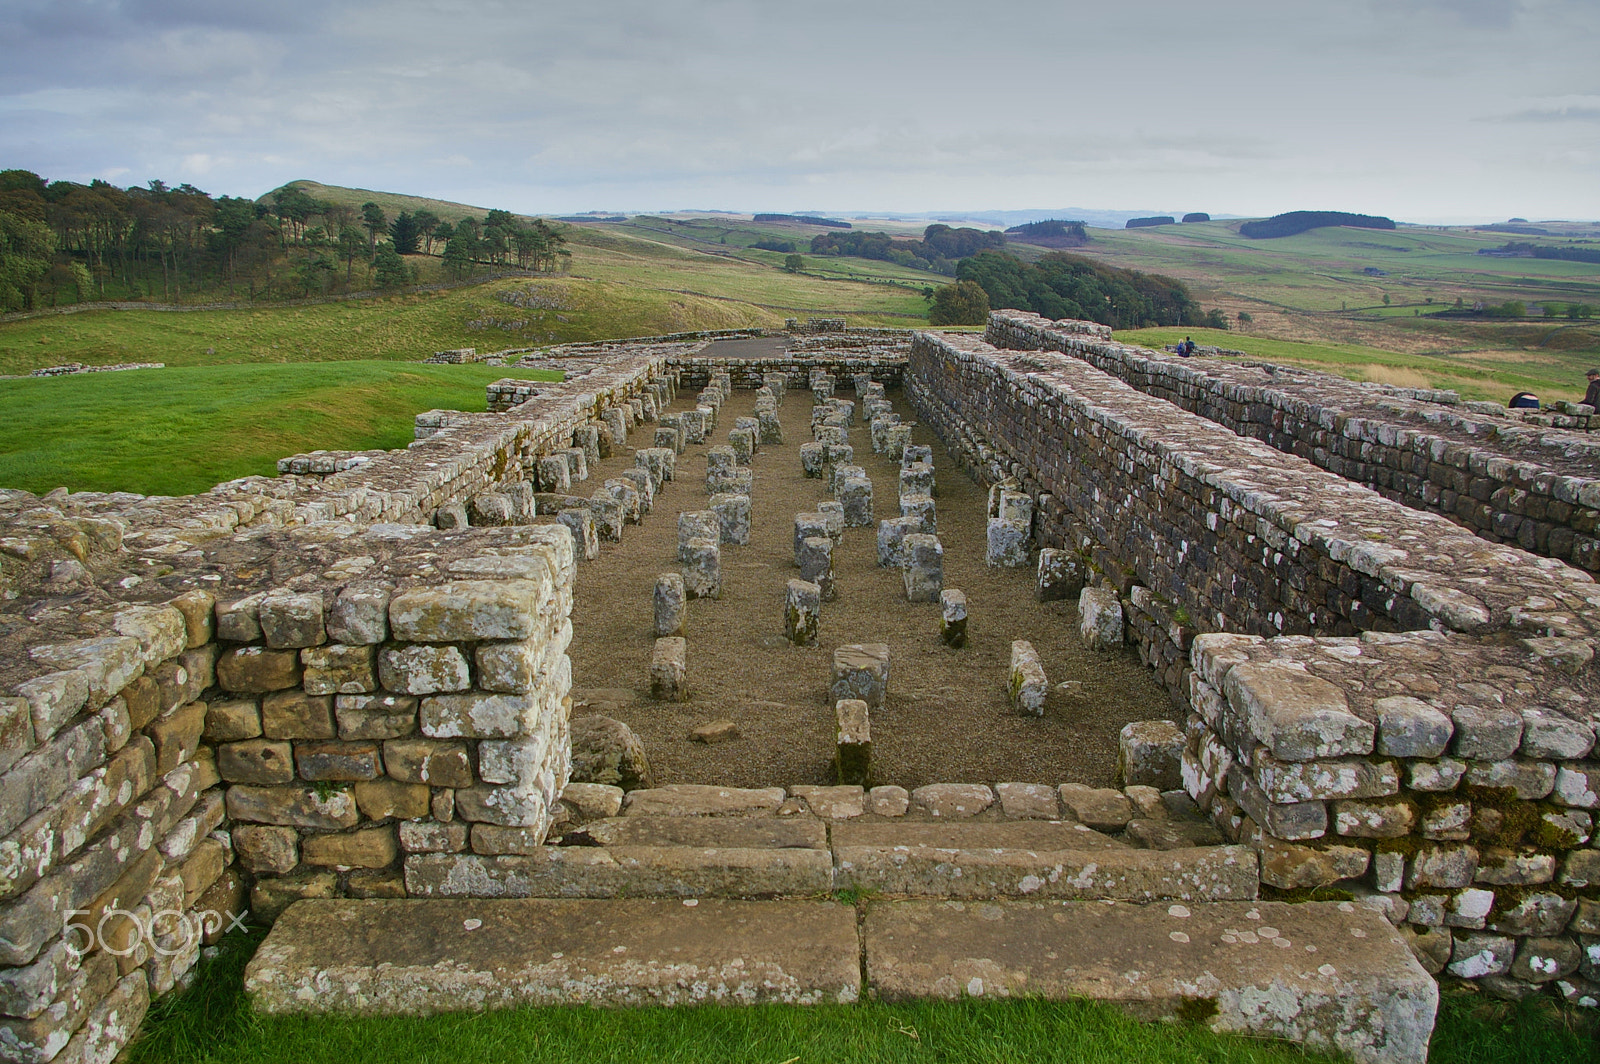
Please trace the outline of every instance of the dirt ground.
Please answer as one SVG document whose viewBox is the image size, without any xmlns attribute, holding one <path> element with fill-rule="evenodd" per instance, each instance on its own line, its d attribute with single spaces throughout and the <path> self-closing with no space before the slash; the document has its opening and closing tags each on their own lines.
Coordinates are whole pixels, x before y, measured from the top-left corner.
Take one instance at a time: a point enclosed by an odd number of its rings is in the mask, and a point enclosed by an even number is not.
<svg viewBox="0 0 1600 1064">
<path fill-rule="evenodd" d="M 939 640 L 940 606 L 905 602 L 899 571 L 876 566 L 876 527 L 847 529 L 834 559 L 838 601 L 823 604 L 818 647 L 791 648 L 783 633 L 784 584 L 794 576 L 792 518 L 828 498 L 825 481 L 803 477 L 798 446 L 809 440 L 810 394 L 791 389 L 780 411 L 786 443 L 763 446 L 753 461 L 752 542 L 744 546 L 722 546 L 722 597 L 690 601 L 687 631 L 691 702 L 669 705 L 649 700 L 653 584 L 659 574 L 676 570 L 676 515 L 705 506 L 705 451 L 725 439 L 737 416 L 753 413 L 754 391 L 737 389 L 720 413 L 713 439 L 689 447 L 643 525 L 627 527 L 621 544 L 603 544 L 599 560 L 580 564 L 573 615 L 574 716 L 598 711 L 626 722 L 642 739 L 659 783 L 783 786 L 829 782 L 836 730 L 829 688 L 832 650 L 843 643 L 886 642 L 892 651 L 887 705 L 873 716 L 874 782 L 913 787 L 936 782 L 1077 782 L 1107 786 L 1114 774 L 1118 731 L 1127 721 L 1173 717 L 1171 701 L 1131 650 L 1107 655 L 1088 651 L 1078 638 L 1076 603 L 1035 601 L 1032 569 L 992 569 L 985 566 L 986 491 L 957 470 L 929 428 L 917 426 L 913 442 L 934 445 L 938 534 L 944 548 L 944 587 L 963 589 L 969 600 L 969 644 L 956 651 Z M 1071 694 L 1053 689 L 1043 719 L 1012 712 L 1005 693 L 1011 640 L 1032 640 L 1052 682 L 1080 681 Z M 875 517 L 898 516 L 898 465 L 871 451 L 870 429 L 858 420 L 849 433 L 857 459 L 874 483 Z M 632 432 L 625 448 L 591 472 L 588 490 L 633 464 L 632 450 L 652 444 L 653 425 Z M 686 735 L 697 725 L 724 717 L 738 722 L 743 738 L 714 745 L 690 742 Z M 901 395 L 888 396 L 907 422 L 915 416 Z M 693 408 L 693 393 L 683 392 L 673 410 Z"/>
</svg>

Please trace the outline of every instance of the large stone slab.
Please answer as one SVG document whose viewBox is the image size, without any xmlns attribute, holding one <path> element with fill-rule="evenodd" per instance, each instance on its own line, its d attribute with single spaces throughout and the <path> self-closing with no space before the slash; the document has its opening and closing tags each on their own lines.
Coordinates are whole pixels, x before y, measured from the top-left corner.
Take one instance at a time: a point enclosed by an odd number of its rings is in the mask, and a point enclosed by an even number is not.
<svg viewBox="0 0 1600 1064">
<path fill-rule="evenodd" d="M 633 816 L 767 816 L 775 814 L 785 797 L 783 788 L 741 788 L 694 784 L 670 784 L 658 788 L 634 790 L 625 798 L 624 815 Z"/>
<path fill-rule="evenodd" d="M 676 846 L 733 848 L 799 848 L 825 850 L 828 846 L 825 826 L 814 817 L 776 818 L 713 818 L 635 815 L 609 818 L 588 823 L 576 832 L 587 843 L 600 846 Z M 570 832 L 568 842 L 574 841 Z"/>
<path fill-rule="evenodd" d="M 856 917 L 852 908 L 828 902 L 755 903 L 706 899 L 690 905 L 674 900 L 329 900 L 298 902 L 281 916 L 246 971 L 246 991 L 262 1013 L 426 1014 L 532 1005 L 582 1003 L 617 1005 L 780 1002 L 802 1004 L 856 1001 L 861 991 Z"/>
<path fill-rule="evenodd" d="M 1206 1021 L 1212 1029 L 1282 1038 L 1348 1054 L 1362 1064 L 1424 1064 L 1437 1007 L 1438 989 L 1385 918 L 1352 903 L 1249 903 L 1128 905 L 1102 902 L 1025 902 L 977 903 L 905 901 L 871 905 L 863 928 L 869 982 L 882 999 L 1028 996 L 1055 1000 L 1085 997 L 1119 1004 L 1144 1020 L 1211 1013 Z"/>
</svg>

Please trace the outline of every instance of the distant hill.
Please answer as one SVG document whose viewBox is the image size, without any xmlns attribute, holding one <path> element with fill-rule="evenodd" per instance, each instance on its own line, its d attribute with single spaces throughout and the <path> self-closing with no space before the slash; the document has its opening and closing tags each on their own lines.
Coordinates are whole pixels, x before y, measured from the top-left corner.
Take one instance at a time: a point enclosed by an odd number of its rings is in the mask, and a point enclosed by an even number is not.
<svg viewBox="0 0 1600 1064">
<path fill-rule="evenodd" d="M 1127 219 L 1125 229 L 1131 229 L 1176 224 L 1176 217 L 1169 215 Z"/>
<path fill-rule="evenodd" d="M 376 202 L 391 219 L 402 212 L 414 213 L 419 209 L 429 210 L 442 220 L 453 224 L 466 217 L 483 218 L 489 208 L 410 195 L 339 186 L 330 186 L 314 181 L 301 179 L 292 181 L 259 197 L 257 202 L 272 203 L 276 193 L 282 189 L 295 188 L 320 201 L 359 209 L 365 202 Z"/>
<path fill-rule="evenodd" d="M 812 225 L 830 228 L 849 229 L 853 228 L 851 223 L 835 219 L 806 215 L 796 215 L 776 213 L 758 213 L 753 216 L 753 222 L 789 222 Z"/>
<path fill-rule="evenodd" d="M 1394 221 L 1386 217 L 1365 215 L 1331 211 L 1296 211 L 1282 214 L 1264 220 L 1247 222 L 1240 226 L 1240 234 L 1253 239 L 1267 239 L 1291 236 L 1317 228 L 1343 226 L 1357 228 L 1394 230 L 1396 226 Z"/>
</svg>

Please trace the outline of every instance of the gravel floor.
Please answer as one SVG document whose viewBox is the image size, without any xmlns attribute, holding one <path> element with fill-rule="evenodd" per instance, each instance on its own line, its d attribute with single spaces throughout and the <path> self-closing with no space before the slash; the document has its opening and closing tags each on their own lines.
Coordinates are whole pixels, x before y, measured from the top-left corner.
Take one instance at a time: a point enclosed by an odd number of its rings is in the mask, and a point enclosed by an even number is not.
<svg viewBox="0 0 1600 1064">
<path fill-rule="evenodd" d="M 911 788 L 932 782 L 1077 782 L 1107 786 L 1114 773 L 1118 731 L 1127 721 L 1173 717 L 1171 701 L 1131 650 L 1107 655 L 1086 650 L 1076 635 L 1076 603 L 1036 603 L 1031 569 L 991 569 L 984 565 L 986 491 L 954 467 L 931 430 L 918 425 L 913 442 L 934 445 L 939 535 L 944 548 L 945 587 L 962 589 L 970 600 L 969 645 L 957 651 L 939 640 L 939 606 L 905 602 L 899 572 L 876 566 L 876 528 L 848 528 L 834 559 L 839 601 L 824 604 L 818 648 L 791 648 L 783 637 L 783 590 L 793 576 L 792 518 L 828 497 L 825 482 L 802 476 L 798 446 L 809 439 L 809 393 L 791 390 L 780 410 L 786 443 L 764 446 L 755 456 L 752 543 L 722 548 L 722 598 L 690 602 L 688 627 L 689 703 L 661 704 L 648 699 L 653 585 L 658 574 L 675 570 L 677 513 L 704 507 L 705 450 L 724 441 L 737 416 L 754 412 L 754 391 L 737 390 L 720 414 L 714 439 L 679 456 L 678 471 L 641 525 L 627 527 L 622 544 L 603 544 L 600 559 L 580 565 L 573 618 L 574 716 L 598 711 L 626 722 L 643 740 L 658 782 L 758 786 L 830 783 L 835 721 L 828 694 L 832 648 L 845 643 L 880 642 L 892 648 L 888 703 L 873 717 L 874 781 Z M 1053 690 L 1043 719 L 1018 716 L 1009 707 L 1005 690 L 1011 640 L 1032 640 L 1053 683 L 1080 681 L 1073 694 Z M 898 516 L 897 464 L 872 452 L 868 427 L 858 422 L 850 433 L 857 459 L 874 483 L 877 517 Z M 636 429 L 619 455 L 598 464 L 585 490 L 633 464 L 632 449 L 651 445 L 652 425 Z M 737 721 L 743 738 L 713 745 L 688 741 L 690 728 L 721 717 Z M 901 395 L 890 393 L 903 420 L 915 417 Z M 683 393 L 673 409 L 692 409 L 692 393 Z"/>
</svg>

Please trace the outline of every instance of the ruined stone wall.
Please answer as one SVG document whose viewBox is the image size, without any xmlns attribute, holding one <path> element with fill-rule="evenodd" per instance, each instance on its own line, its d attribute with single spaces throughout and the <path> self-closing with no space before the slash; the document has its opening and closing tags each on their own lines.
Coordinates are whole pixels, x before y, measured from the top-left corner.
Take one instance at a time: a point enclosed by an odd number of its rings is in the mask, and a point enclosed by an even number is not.
<svg viewBox="0 0 1600 1064">
<path fill-rule="evenodd" d="M 642 348 L 560 385 L 543 384 L 504 414 L 446 414 L 407 450 L 294 458 L 288 476 L 243 478 L 194 497 L 147 498 L 129 493 L 0 492 L 0 977 L 0 1060 L 110 1060 L 136 1031 L 150 1000 L 179 984 L 200 952 L 250 910 L 268 918 L 296 897 L 404 895 L 410 858 L 511 853 L 541 843 L 567 772 L 574 529 L 539 522 L 531 507 L 482 528 L 464 527 L 473 499 L 530 480 L 542 457 L 622 439 L 672 393 L 661 351 Z M 446 511 L 459 526 L 449 531 L 430 527 Z"/>
<path fill-rule="evenodd" d="M 735 387 L 756 388 L 761 386 L 765 373 L 782 372 L 787 380 L 787 388 L 806 390 L 812 370 L 824 371 L 840 379 L 849 379 L 860 373 L 870 374 L 874 380 L 891 387 L 902 384 L 905 362 L 905 353 L 879 353 L 862 351 L 848 354 L 841 352 L 819 352 L 813 355 L 788 355 L 762 358 L 682 357 L 671 360 L 668 364 L 679 373 L 684 387 L 702 388 L 718 373 L 729 373 Z"/>
<path fill-rule="evenodd" d="M 1507 542 L 1596 572 L 1600 567 L 1600 444 L 1590 433 L 1563 431 L 1488 413 L 1486 404 L 1459 407 L 1454 393 L 1359 383 L 1294 368 L 1202 358 L 1183 359 L 1081 332 L 1076 322 L 1056 322 L 1019 311 L 996 311 L 984 338 L 1003 349 L 1058 351 L 1083 360 L 1148 393 L 1412 506 L 1444 515 L 1493 542 Z"/>
<path fill-rule="evenodd" d="M 1227 838 L 1256 848 L 1267 893 L 1335 890 L 1383 910 L 1406 934 L 1429 971 L 1485 981 L 1492 992 L 1515 997 L 1548 983 L 1569 997 L 1600 996 L 1600 854 L 1591 811 L 1600 808 L 1600 762 L 1592 759 L 1600 691 L 1594 660 L 1600 593 L 1586 572 L 1474 537 L 1440 517 L 1409 508 L 1134 389 L 1066 354 L 1005 352 L 971 338 L 920 334 L 913 345 L 906 390 L 967 468 L 992 482 L 1010 477 L 1036 501 L 1039 540 L 1079 551 L 1102 584 L 1119 590 L 1133 640 L 1178 697 L 1186 724 L 1184 787 Z"/>
</svg>

